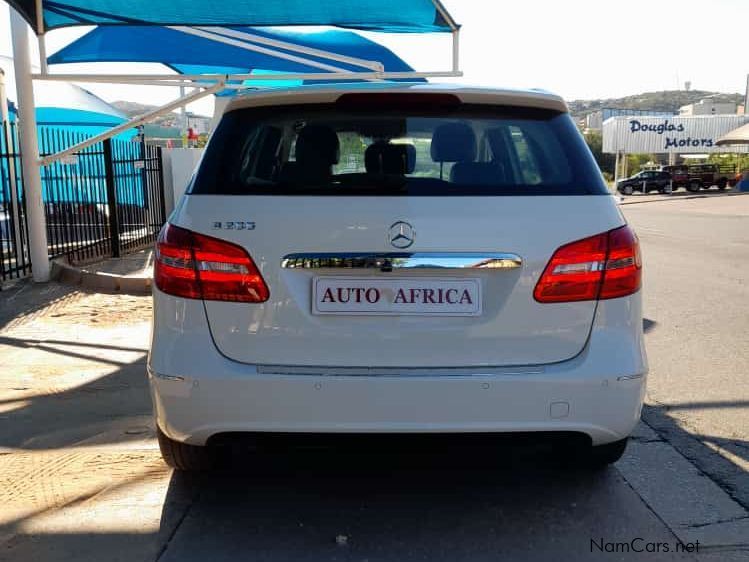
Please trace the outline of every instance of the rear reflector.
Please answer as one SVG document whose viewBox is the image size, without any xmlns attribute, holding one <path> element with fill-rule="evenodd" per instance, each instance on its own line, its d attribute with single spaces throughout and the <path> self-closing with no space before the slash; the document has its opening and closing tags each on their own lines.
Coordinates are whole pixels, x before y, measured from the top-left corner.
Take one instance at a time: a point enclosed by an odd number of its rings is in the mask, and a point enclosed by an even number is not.
<svg viewBox="0 0 749 562">
<path fill-rule="evenodd" d="M 545 269 L 535 288 L 534 297 L 539 303 L 554 303 L 617 298 L 635 293 L 641 287 L 641 274 L 642 266 L 638 240 L 633 231 L 626 225 L 620 228 L 564 245 L 555 252 Z"/>
<path fill-rule="evenodd" d="M 242 247 L 232 243 L 196 233 L 167 223 L 160 233 L 156 246 L 156 257 L 154 271 L 154 281 L 157 288 L 165 293 L 186 298 L 212 300 L 242 302 L 263 302 L 269 299 L 269 290 L 251 257 Z"/>
</svg>

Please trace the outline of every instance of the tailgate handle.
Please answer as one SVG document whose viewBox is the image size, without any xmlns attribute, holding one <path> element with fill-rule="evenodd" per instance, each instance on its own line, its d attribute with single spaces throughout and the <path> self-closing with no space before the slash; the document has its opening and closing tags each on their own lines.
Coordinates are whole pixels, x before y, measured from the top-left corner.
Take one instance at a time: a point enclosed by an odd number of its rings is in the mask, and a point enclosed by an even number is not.
<svg viewBox="0 0 749 562">
<path fill-rule="evenodd" d="M 515 269 L 522 266 L 522 258 L 516 254 L 508 253 L 451 253 L 297 253 L 284 256 L 281 261 L 281 267 L 287 269 L 377 269 L 387 271 L 409 269 L 430 270 L 501 269 L 499 270 Z"/>
</svg>

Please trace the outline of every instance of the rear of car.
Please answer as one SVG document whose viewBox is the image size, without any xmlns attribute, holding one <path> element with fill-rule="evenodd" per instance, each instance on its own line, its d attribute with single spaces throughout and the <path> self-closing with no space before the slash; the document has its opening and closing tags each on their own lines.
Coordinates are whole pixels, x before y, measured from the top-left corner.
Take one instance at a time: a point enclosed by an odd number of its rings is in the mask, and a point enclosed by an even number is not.
<svg viewBox="0 0 749 562">
<path fill-rule="evenodd" d="M 191 186 L 159 237 L 155 271 L 154 322 L 149 371 L 162 448 L 169 463 L 182 469 L 205 466 L 212 441 L 238 433 L 471 433 L 550 432 L 583 434 L 607 462 L 618 456 L 640 413 L 647 368 L 642 339 L 640 286 L 641 265 L 637 241 L 607 190 L 591 156 L 559 98 L 543 93 L 404 86 L 374 86 L 344 89 L 316 88 L 252 95 L 232 102 L 211 140 Z"/>
</svg>

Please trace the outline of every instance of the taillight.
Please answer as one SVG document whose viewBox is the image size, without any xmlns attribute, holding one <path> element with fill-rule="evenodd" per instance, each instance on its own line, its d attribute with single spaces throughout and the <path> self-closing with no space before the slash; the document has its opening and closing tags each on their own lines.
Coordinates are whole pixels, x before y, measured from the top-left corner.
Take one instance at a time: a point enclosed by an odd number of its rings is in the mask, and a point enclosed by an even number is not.
<svg viewBox="0 0 749 562">
<path fill-rule="evenodd" d="M 242 247 L 229 242 L 192 232 L 182 228 L 167 224 L 162 230 L 157 241 L 154 271 L 154 281 L 157 288 L 166 293 L 177 296 L 196 299 L 243 302 L 263 302 L 269 299 L 269 290 L 251 257 Z"/>
<path fill-rule="evenodd" d="M 638 240 L 633 231 L 626 225 L 620 228 L 564 245 L 555 252 L 545 269 L 535 288 L 534 297 L 539 303 L 554 303 L 616 298 L 634 293 L 640 288 L 642 266 Z"/>
</svg>

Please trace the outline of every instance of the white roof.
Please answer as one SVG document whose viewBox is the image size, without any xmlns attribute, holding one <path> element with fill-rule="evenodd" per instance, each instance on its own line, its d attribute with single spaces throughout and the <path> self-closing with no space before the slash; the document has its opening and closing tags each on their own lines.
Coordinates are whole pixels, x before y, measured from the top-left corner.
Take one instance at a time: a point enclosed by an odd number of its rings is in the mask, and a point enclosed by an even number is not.
<svg viewBox="0 0 749 562">
<path fill-rule="evenodd" d="M 717 140 L 716 144 L 720 146 L 730 145 L 749 144 L 749 123 L 731 131 Z"/>
<path fill-rule="evenodd" d="M 561 97 L 541 90 L 496 89 L 432 83 L 408 84 L 370 82 L 361 84 L 309 85 L 295 87 L 252 91 L 238 96 L 229 103 L 225 112 L 251 107 L 302 104 L 333 103 L 343 94 L 356 93 L 447 93 L 455 95 L 464 103 L 514 106 L 547 109 L 568 112 L 566 104 Z"/>
</svg>

